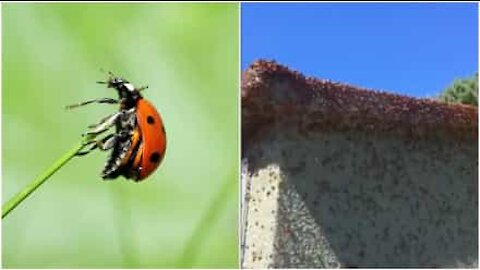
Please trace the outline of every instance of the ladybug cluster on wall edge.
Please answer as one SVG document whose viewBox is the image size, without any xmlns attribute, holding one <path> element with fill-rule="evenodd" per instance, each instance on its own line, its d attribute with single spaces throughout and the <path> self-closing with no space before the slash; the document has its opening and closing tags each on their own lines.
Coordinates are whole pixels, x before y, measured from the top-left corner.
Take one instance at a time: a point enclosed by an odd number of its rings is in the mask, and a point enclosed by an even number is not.
<svg viewBox="0 0 480 270">
<path fill-rule="evenodd" d="M 102 84 L 107 84 L 107 88 L 113 88 L 118 92 L 119 99 L 105 98 L 94 99 L 66 107 L 69 109 L 78 107 L 93 103 L 119 104 L 119 110 L 103 118 L 96 124 L 89 126 L 89 130 L 82 135 L 89 139 L 85 142 L 84 147 L 91 145 L 88 150 L 79 151 L 76 155 L 80 156 L 85 155 L 98 148 L 103 151 L 111 150 L 110 155 L 100 175 L 104 180 L 117 178 L 119 176 L 123 176 L 128 179 L 132 179 L 137 182 L 143 180 L 150 175 L 158 168 L 164 157 L 166 149 L 166 134 L 162 119 L 156 108 L 150 102 L 143 98 L 140 92 L 148 87 L 135 88 L 129 81 L 115 76 L 109 71 L 109 77 L 107 81 L 96 82 Z M 97 136 L 112 129 L 115 126 L 115 132 L 107 135 L 100 139 L 96 139 Z"/>
</svg>

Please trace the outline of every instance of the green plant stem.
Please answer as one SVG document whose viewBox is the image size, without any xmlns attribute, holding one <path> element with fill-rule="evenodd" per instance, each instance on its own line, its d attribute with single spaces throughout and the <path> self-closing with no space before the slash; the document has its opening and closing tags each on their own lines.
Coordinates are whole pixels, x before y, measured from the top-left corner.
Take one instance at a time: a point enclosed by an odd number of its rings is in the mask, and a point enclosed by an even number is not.
<svg viewBox="0 0 480 270">
<path fill-rule="evenodd" d="M 74 157 L 77 152 L 81 150 L 85 146 L 83 141 L 74 146 L 73 148 L 66 153 L 44 172 L 31 182 L 27 185 L 19 192 L 2 206 L 2 219 L 4 218 L 24 200 L 50 177 L 71 159 Z"/>
</svg>

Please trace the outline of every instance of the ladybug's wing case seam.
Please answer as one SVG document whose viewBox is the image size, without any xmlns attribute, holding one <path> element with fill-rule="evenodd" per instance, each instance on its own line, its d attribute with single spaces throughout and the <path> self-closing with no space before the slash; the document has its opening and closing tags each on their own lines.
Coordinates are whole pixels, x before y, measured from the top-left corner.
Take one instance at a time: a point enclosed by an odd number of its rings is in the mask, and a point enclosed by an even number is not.
<svg viewBox="0 0 480 270">
<path fill-rule="evenodd" d="M 133 132 L 133 134 L 131 138 L 131 147 L 128 149 L 124 159 L 122 160 L 121 165 L 122 166 L 124 166 L 128 164 L 130 159 L 132 155 L 136 155 L 135 150 L 138 150 L 138 146 L 141 142 L 141 133 L 137 126 Z"/>
<path fill-rule="evenodd" d="M 141 132 L 138 127 L 137 127 L 134 133 L 132 146 L 130 147 L 129 152 L 125 157 L 123 161 L 124 165 L 122 167 L 123 175 L 127 178 L 132 178 L 136 181 L 138 179 L 141 169 L 140 163 L 143 155 L 143 143 L 141 135 L 136 136 L 135 134 L 141 134 Z"/>
</svg>

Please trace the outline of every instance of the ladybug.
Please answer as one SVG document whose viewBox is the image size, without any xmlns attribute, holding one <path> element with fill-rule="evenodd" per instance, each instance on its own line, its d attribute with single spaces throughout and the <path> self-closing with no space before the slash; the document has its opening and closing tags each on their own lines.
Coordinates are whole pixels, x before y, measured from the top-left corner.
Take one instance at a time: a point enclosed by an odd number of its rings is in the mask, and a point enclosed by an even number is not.
<svg viewBox="0 0 480 270">
<path fill-rule="evenodd" d="M 107 81 L 101 81 L 96 83 L 106 84 L 108 88 L 116 89 L 119 99 L 105 98 L 95 99 L 68 106 L 67 110 L 93 103 L 119 104 L 119 110 L 103 118 L 96 124 L 90 125 L 88 131 L 81 135 L 87 138 L 84 147 L 91 145 L 90 149 L 78 151 L 76 155 L 80 156 L 85 155 L 97 148 L 103 151 L 112 150 L 101 173 L 103 180 L 114 179 L 122 175 L 127 179 L 132 179 L 137 182 L 145 179 L 155 171 L 163 160 L 166 149 L 166 134 L 162 119 L 155 107 L 139 93 L 148 86 L 138 88 L 134 87 L 130 82 L 109 72 L 109 77 Z M 95 139 L 99 135 L 111 130 L 115 127 L 114 131 L 100 139 Z"/>
</svg>

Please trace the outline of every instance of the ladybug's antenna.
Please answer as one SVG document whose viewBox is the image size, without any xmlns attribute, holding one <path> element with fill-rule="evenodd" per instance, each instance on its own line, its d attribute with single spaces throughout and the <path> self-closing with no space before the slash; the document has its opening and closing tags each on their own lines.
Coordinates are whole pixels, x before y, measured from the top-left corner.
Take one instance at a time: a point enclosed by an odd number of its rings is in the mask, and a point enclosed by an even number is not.
<svg viewBox="0 0 480 270">
<path fill-rule="evenodd" d="M 107 71 L 103 68 L 99 68 L 100 72 L 105 73 L 109 74 L 108 75 L 113 77 L 114 75 L 111 71 Z"/>
<path fill-rule="evenodd" d="M 134 90 L 138 90 L 136 91 L 140 92 L 148 88 L 148 86 L 144 86 L 140 87 Z"/>
<path fill-rule="evenodd" d="M 111 79 L 115 77 L 116 76 L 112 73 L 114 72 L 109 71 L 105 71 L 105 69 L 103 68 L 99 68 L 99 70 L 103 73 L 107 73 L 109 77 L 109 79 Z M 106 84 L 109 82 L 96 82 L 102 84 Z"/>
</svg>

